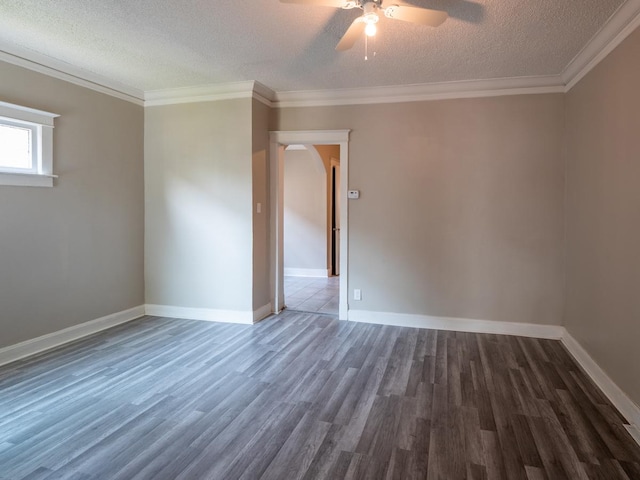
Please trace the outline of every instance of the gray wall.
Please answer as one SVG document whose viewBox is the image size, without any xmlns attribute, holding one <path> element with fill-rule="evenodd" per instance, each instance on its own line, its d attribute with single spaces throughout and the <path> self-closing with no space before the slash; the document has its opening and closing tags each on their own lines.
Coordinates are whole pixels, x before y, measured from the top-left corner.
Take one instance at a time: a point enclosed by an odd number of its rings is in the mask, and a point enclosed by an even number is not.
<svg viewBox="0 0 640 480">
<path fill-rule="evenodd" d="M 315 159 L 308 150 L 286 150 L 284 157 L 284 261 L 285 274 L 288 268 L 322 270 L 326 275 L 327 265 L 327 171 L 319 156 Z"/>
<path fill-rule="evenodd" d="M 564 166 L 563 159 L 564 97 L 560 94 L 503 97 L 395 104 L 280 109 L 272 117 L 273 130 L 352 129 L 349 160 L 349 188 L 361 189 L 361 199 L 349 201 L 349 289 L 362 288 L 362 302 L 349 301 L 351 309 L 547 324 L 561 324 L 563 294 Z"/>
<path fill-rule="evenodd" d="M 0 348 L 144 304 L 143 253 L 144 222 L 143 177 L 143 111 L 142 107 L 22 68 L 0 62 L 0 100 L 60 114 L 54 128 L 54 172 L 60 176 L 53 188 L 18 187 L 0 186 Z"/>
<path fill-rule="evenodd" d="M 252 99 L 233 100 L 152 107 L 145 109 L 145 168 L 146 236 L 145 247 L 146 303 L 184 307 L 242 311 L 253 311 L 252 280 L 253 276 L 252 157 Z"/>
<path fill-rule="evenodd" d="M 269 124 L 270 108 L 256 100 L 252 100 L 252 142 L 253 146 L 252 155 L 253 201 L 253 309 L 256 310 L 270 303 L 270 260 L 269 199 L 268 190 L 269 186 L 268 163 L 269 141 Z M 257 212 L 257 203 L 261 203 L 261 213 Z"/>
<path fill-rule="evenodd" d="M 618 385 L 640 406 L 640 350 L 637 343 L 640 338 L 640 109 L 640 29 L 635 31 L 567 94 L 567 293 L 565 323 L 569 331 Z"/>
</svg>

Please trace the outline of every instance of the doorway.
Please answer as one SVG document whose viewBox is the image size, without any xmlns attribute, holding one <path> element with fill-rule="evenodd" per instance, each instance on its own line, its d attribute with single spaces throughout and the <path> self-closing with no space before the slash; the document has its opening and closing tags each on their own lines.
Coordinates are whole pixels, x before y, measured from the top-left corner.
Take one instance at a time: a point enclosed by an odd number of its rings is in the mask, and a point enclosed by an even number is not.
<svg viewBox="0 0 640 480">
<path fill-rule="evenodd" d="M 338 315 L 339 309 L 339 221 L 339 187 L 336 183 L 339 179 L 339 145 L 293 145 L 285 146 L 284 177 L 284 293 L 286 309 L 333 315 Z"/>
<path fill-rule="evenodd" d="M 331 166 L 329 180 L 338 179 L 340 184 L 336 185 L 331 181 L 331 188 L 335 190 L 335 197 L 331 194 L 331 209 L 335 208 L 335 216 L 331 215 L 330 246 L 339 243 L 339 249 L 332 249 L 330 256 L 330 270 L 339 273 L 340 277 L 338 296 L 339 300 L 338 314 L 340 319 L 346 320 L 348 308 L 347 302 L 348 250 L 348 212 L 346 200 L 347 192 L 349 130 L 337 131 L 312 131 L 270 132 L 270 151 L 271 165 L 270 169 L 271 211 L 271 274 L 272 280 L 271 289 L 273 310 L 279 313 L 285 306 L 284 277 L 284 173 L 285 147 L 289 145 L 337 145 L 339 149 L 339 165 L 335 164 Z M 340 173 L 334 177 L 334 167 Z"/>
</svg>

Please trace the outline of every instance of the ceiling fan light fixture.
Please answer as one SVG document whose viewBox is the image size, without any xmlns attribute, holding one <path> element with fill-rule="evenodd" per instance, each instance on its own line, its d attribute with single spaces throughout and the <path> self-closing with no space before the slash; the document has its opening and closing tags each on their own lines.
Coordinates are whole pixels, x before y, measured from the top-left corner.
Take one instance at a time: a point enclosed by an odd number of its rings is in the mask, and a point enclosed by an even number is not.
<svg viewBox="0 0 640 480">
<path fill-rule="evenodd" d="M 377 23 L 379 19 L 378 15 L 374 12 L 370 13 L 367 13 L 362 16 L 363 21 L 367 24 L 369 25 Z"/>
<path fill-rule="evenodd" d="M 363 14 L 362 20 L 366 25 L 365 30 L 365 34 L 370 37 L 375 36 L 377 32 L 377 28 L 376 24 L 379 20 L 378 14 L 374 11 Z"/>
<path fill-rule="evenodd" d="M 377 27 L 375 23 L 367 23 L 366 27 L 365 28 L 365 34 L 370 37 L 372 37 L 376 35 L 377 31 Z"/>
<path fill-rule="evenodd" d="M 379 15 L 384 15 L 388 18 L 420 25 L 436 27 L 442 24 L 449 17 L 446 11 L 418 7 L 402 3 L 389 5 L 385 2 L 391 2 L 395 0 L 280 0 L 281 3 L 291 3 L 305 5 L 327 6 L 348 9 L 360 8 L 364 14 L 355 18 L 336 46 L 336 51 L 345 51 L 351 49 L 360 36 L 365 32 L 365 40 L 376 35 Z"/>
</svg>

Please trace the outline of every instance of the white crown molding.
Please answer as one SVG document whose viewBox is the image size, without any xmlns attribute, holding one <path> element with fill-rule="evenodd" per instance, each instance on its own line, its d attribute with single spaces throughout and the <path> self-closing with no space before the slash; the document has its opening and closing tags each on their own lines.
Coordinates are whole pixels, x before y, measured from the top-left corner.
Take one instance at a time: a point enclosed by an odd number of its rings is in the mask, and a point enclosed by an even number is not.
<svg viewBox="0 0 640 480">
<path fill-rule="evenodd" d="M 273 91 L 258 82 L 250 81 L 234 82 L 178 88 L 146 91 L 144 95 L 145 101 L 144 103 L 145 107 L 178 104 L 203 102 L 235 99 L 252 98 L 271 106 L 271 101 L 269 97 L 273 97 Z"/>
<path fill-rule="evenodd" d="M 256 81 L 248 81 L 159 90 L 143 91 L 27 49 L 0 43 L 0 60 L 140 105 L 153 106 L 244 98 L 253 98 L 270 107 L 279 108 L 391 103 L 533 94 L 566 93 L 640 25 L 640 0 L 627 0 L 559 75 L 503 78 L 407 85 L 325 90 L 291 91 L 276 92 Z"/>
<path fill-rule="evenodd" d="M 93 334 L 101 331 L 136 319 L 144 316 L 145 312 L 144 306 L 140 306 L 119 312 L 58 331 L 13 345 L 0 349 L 0 365 L 4 365 L 18 360 Z"/>
<path fill-rule="evenodd" d="M 142 106 L 143 105 L 144 91 L 124 85 L 99 75 L 81 69 L 69 64 L 30 50 L 7 46 L 0 44 L 0 60 L 8 63 L 80 86 Z"/>
<path fill-rule="evenodd" d="M 253 98 L 272 108 L 276 93 L 268 87 L 255 80 L 253 88 Z"/>
<path fill-rule="evenodd" d="M 248 85 L 244 92 L 227 93 L 228 97 L 218 96 L 231 84 L 203 87 L 211 92 L 209 97 L 199 98 L 195 94 L 190 101 L 218 100 L 225 98 L 237 98 L 240 93 L 246 97 L 252 96 L 268 106 L 275 108 L 286 108 L 394 103 L 518 95 L 561 93 L 567 92 L 632 32 L 640 25 L 640 0 L 627 0 L 563 71 L 561 75 L 518 77 L 391 86 L 338 89 L 327 90 L 287 91 L 275 92 L 256 81 L 251 96 Z"/>
<path fill-rule="evenodd" d="M 564 85 L 560 76 L 553 76 L 521 77 L 422 84 L 325 90 L 276 92 L 273 106 L 277 108 L 347 105 L 392 103 L 467 98 L 528 94 L 564 93 Z"/>
<path fill-rule="evenodd" d="M 438 317 L 425 315 L 359 310 L 348 310 L 348 320 L 357 322 L 417 328 L 421 328 L 478 333 L 484 333 L 510 335 L 560 340 L 566 331 L 563 326 L 533 324 L 497 321 L 446 317 Z"/>
<path fill-rule="evenodd" d="M 409 102 L 418 101 L 528 94 L 563 93 L 565 89 L 560 76 L 542 76 L 538 77 L 523 77 L 407 85 L 327 90 L 276 92 L 256 81 L 247 81 L 148 91 L 144 93 L 145 107 L 247 98 L 253 98 L 270 107 L 277 108 L 346 105 Z"/>
<path fill-rule="evenodd" d="M 562 73 L 562 81 L 566 86 L 565 91 L 569 91 L 588 73 L 597 65 L 630 34 L 640 25 L 640 0 L 626 0 L 608 21 L 567 66 Z"/>
<path fill-rule="evenodd" d="M 578 341 L 573 338 L 566 329 L 561 341 L 577 362 L 594 382 L 626 419 L 629 423 L 628 429 L 633 438 L 640 444 L 640 407 L 634 403 L 604 371 L 581 345 Z"/>
</svg>

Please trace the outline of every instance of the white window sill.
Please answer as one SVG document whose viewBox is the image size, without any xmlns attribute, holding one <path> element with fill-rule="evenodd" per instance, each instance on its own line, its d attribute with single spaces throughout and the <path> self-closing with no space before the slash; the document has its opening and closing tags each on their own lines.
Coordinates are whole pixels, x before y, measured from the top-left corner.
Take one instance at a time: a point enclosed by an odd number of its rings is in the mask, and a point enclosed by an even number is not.
<svg viewBox="0 0 640 480">
<path fill-rule="evenodd" d="M 12 173 L 5 172 L 0 172 L 0 186 L 21 186 L 44 187 L 53 187 L 53 180 L 58 177 L 54 175 L 36 174 Z"/>
</svg>

